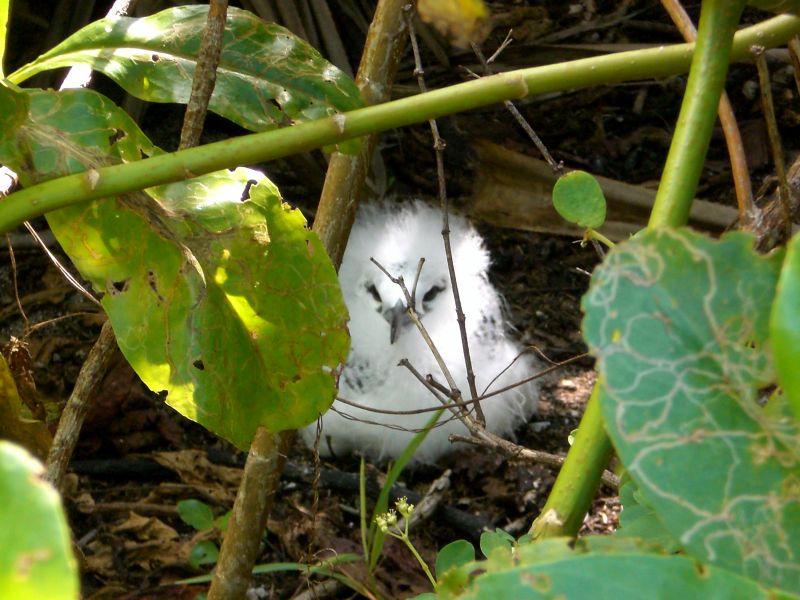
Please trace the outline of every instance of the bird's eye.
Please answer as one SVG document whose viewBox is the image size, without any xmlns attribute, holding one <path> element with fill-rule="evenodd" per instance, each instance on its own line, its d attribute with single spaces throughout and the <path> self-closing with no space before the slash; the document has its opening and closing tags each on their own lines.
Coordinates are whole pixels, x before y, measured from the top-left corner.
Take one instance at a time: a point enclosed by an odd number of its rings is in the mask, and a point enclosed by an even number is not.
<svg viewBox="0 0 800 600">
<path fill-rule="evenodd" d="M 381 297 L 375 285 L 370 283 L 366 285 L 366 288 L 376 302 L 380 304 L 382 301 Z"/>
<path fill-rule="evenodd" d="M 433 286 L 427 291 L 423 297 L 423 303 L 427 303 L 433 300 L 438 294 L 442 292 L 445 288 L 441 286 Z"/>
</svg>

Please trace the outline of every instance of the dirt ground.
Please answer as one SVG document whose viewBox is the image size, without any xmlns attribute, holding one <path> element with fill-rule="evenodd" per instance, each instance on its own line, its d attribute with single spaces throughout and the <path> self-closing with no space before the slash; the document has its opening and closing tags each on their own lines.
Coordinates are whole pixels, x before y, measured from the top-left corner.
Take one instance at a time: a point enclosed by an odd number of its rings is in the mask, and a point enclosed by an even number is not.
<svg viewBox="0 0 800 600">
<path fill-rule="evenodd" d="M 86 422 L 68 479 L 65 502 L 77 545 L 84 554 L 83 586 L 85 598 L 194 598 L 204 586 L 168 586 L 170 582 L 204 573 L 188 565 L 190 549 L 214 533 L 196 531 L 179 519 L 175 503 L 192 497 L 208 503 L 219 516 L 231 508 L 244 455 L 170 409 L 143 385 L 120 357 L 108 374 Z M 666 81 L 620 85 L 523 101 L 519 107 L 557 160 L 598 174 L 649 187 L 658 180 L 686 80 L 679 76 Z M 49 260 L 21 230 L 10 235 L 16 266 L 6 246 L 0 249 L 0 342 L 23 336 L 30 350 L 36 385 L 52 420 L 66 399 L 104 317 L 65 281 Z M 580 333 L 580 300 L 599 255 L 568 237 L 478 226 L 493 256 L 492 280 L 506 298 L 509 318 L 522 342 L 537 347 L 548 359 L 560 363 L 586 352 Z M 420 494 L 448 468 L 450 486 L 433 517 L 411 531 L 422 556 L 432 563 L 437 549 L 460 537 L 476 542 L 482 530 L 499 527 L 516 536 L 525 533 L 545 502 L 557 473 L 549 467 L 511 462 L 481 450 L 460 449 L 437 465 L 404 473 L 401 485 Z M 678 42 L 658 2 L 510 2 L 493 3 L 499 18 L 485 48 L 492 51 L 512 26 L 520 37 L 504 54 L 498 67 L 511 68 L 552 60 L 553 52 L 570 59 L 601 45 Z M 361 553 L 359 526 L 358 459 L 350 457 L 323 463 L 319 482 L 314 483 L 313 455 L 298 442 L 293 448 L 258 563 L 299 562 L 331 553 Z M 578 358 L 545 379 L 537 415 L 516 436 L 527 447 L 565 454 L 570 432 L 576 428 L 594 380 L 591 358 Z M 476 164 L 469 142 L 479 137 L 536 157 L 536 149 L 500 106 L 442 120 L 449 188 L 456 204 L 469 193 Z M 427 125 L 386 132 L 381 143 L 381 161 L 391 194 L 431 197 L 435 194 L 434 159 Z M 750 64 L 733 67 L 728 88 L 743 130 L 755 188 L 771 170 L 758 97 L 751 92 L 757 74 Z M 317 153 L 265 165 L 286 198 L 312 218 L 324 174 L 324 157 Z M 375 575 L 377 589 L 387 598 L 401 598 L 429 590 L 424 576 L 404 547 L 390 539 Z M 787 154 L 796 154 L 800 108 L 787 62 L 772 61 L 778 116 Z M 698 195 L 731 206 L 733 192 L 723 139 L 716 132 Z M 142 126 L 158 145 L 173 147 L 182 112 L 170 106 L 149 108 L 142 117 Z M 606 533 L 615 530 L 620 509 L 614 490 L 602 488 L 581 533 Z M 451 49 L 448 68 L 427 49 L 429 87 L 466 79 L 458 65 L 473 65 L 474 57 Z M 257 576 L 260 597 L 289 598 L 308 586 L 305 574 L 282 573 Z M 217 118 L 210 118 L 205 140 L 219 139 L 237 132 Z M 406 60 L 399 76 L 397 96 L 413 93 L 412 64 Z M 573 28 L 573 34 L 554 39 L 546 49 L 533 42 Z M 368 476 L 376 487 L 383 476 L 382 467 L 369 465 Z M 48 246 L 65 265 L 70 264 L 50 237 Z M 357 42 L 346 39 L 351 57 L 358 57 Z M 362 568 L 350 567 L 352 577 L 365 576 Z M 332 597 L 348 597 L 350 593 L 339 589 Z M 45 221 L 33 224 L 46 233 Z M 27 317 L 19 314 L 17 296 Z"/>
</svg>

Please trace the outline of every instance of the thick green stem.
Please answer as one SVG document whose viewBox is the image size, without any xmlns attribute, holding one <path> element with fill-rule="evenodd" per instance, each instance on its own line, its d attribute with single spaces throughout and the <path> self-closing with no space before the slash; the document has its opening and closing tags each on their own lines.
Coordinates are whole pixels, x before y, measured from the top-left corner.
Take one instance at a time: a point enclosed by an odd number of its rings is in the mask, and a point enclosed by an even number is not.
<svg viewBox="0 0 800 600">
<path fill-rule="evenodd" d="M 113 196 L 175 181 L 234 166 L 265 161 L 376 132 L 420 122 L 523 96 L 590 87 L 637 79 L 669 76 L 685 72 L 690 63 L 693 45 L 683 44 L 674 46 L 628 52 L 500 74 L 403 99 L 287 128 L 245 136 L 130 163 L 101 168 L 89 174 L 82 173 L 59 178 L 16 192 L 0 203 L 0 232 L 8 231 L 22 222 L 51 211 L 81 202 Z M 736 34 L 734 58 L 747 58 L 749 45 L 757 43 L 767 48 L 782 44 L 800 31 L 800 19 L 782 15 Z"/>
<path fill-rule="evenodd" d="M 746 2 L 742 0 L 703 0 L 696 47 L 678 121 L 648 226 L 680 226 L 686 223 L 704 163 L 716 117 L 720 98 L 723 90 L 731 53 L 732 39 Z"/>
<path fill-rule="evenodd" d="M 745 4 L 745 0 L 705 0 L 702 6 L 697 45 L 678 122 L 648 227 L 685 225 L 687 220 L 710 140 L 731 54 L 731 41 Z M 535 537 L 572 536 L 576 535 L 599 485 L 600 475 L 611 456 L 612 446 L 605 432 L 600 406 L 601 383 L 598 378 L 573 444 L 540 516 L 530 528 Z"/>
<path fill-rule="evenodd" d="M 575 536 L 579 530 L 600 483 L 601 476 L 613 453 L 613 449 L 604 429 L 599 401 L 600 385 L 598 381 L 589 400 L 572 445 L 546 503 L 540 515 L 531 526 L 530 533 L 536 538 L 563 536 Z"/>
</svg>

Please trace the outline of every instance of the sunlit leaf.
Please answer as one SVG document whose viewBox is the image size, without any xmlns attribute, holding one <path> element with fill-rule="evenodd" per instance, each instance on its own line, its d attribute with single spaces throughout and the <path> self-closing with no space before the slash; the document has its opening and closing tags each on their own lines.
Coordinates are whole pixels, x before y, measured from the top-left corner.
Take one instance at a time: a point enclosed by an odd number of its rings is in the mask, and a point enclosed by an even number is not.
<svg viewBox="0 0 800 600">
<path fill-rule="evenodd" d="M 0 598 L 19 600 L 76 600 L 79 596 L 78 572 L 71 550 L 69 529 L 59 495 L 49 484 L 40 479 L 43 470 L 41 464 L 20 447 L 5 441 L 0 441 L 0 549 Z"/>
<path fill-rule="evenodd" d="M 362 101 L 355 83 L 345 74 L 327 61 L 310 45 L 279 25 L 265 22 L 249 12 L 231 7 L 227 10 L 227 21 L 215 86 L 209 109 L 253 131 L 261 131 L 292 122 L 314 119 L 361 107 Z M 145 100 L 156 102 L 186 103 L 189 97 L 202 33 L 206 24 L 208 5 L 174 7 L 150 16 L 137 19 L 119 16 L 105 18 L 91 23 L 9 77 L 17 83 L 45 70 L 82 64 L 87 65 L 113 79 L 129 93 Z"/>
<path fill-rule="evenodd" d="M 277 431 L 305 426 L 328 408 L 335 394 L 339 364 L 344 362 L 350 343 L 345 325 L 347 316 L 335 272 L 317 236 L 308 230 L 303 215 L 283 204 L 276 188 L 258 172 L 241 169 L 219 172 L 142 192 L 70 207 L 46 215 L 53 232 L 82 275 L 91 282 L 111 320 L 120 348 L 139 376 L 152 390 L 165 392 L 167 404 L 245 449 L 259 425 Z M 30 121 L 16 129 L 13 144 L 0 145 L 0 160 L 16 169 L 25 184 L 159 152 L 124 113 L 101 95 L 84 89 L 64 92 L 30 91 Z"/>
</svg>

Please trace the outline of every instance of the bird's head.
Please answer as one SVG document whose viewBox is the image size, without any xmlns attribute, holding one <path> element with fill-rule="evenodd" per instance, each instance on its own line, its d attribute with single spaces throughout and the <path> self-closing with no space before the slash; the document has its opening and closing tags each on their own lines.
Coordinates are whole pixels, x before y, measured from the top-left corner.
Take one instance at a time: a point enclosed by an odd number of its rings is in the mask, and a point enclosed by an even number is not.
<svg viewBox="0 0 800 600">
<path fill-rule="evenodd" d="M 441 233 L 441 213 L 436 209 L 419 201 L 394 210 L 387 210 L 385 206 L 363 206 L 353 229 L 340 271 L 340 279 L 351 317 L 351 330 L 357 327 L 360 334 L 389 341 L 393 344 L 402 340 L 414 328 L 407 312 L 406 300 L 400 287 L 389 279 L 369 258 L 373 258 L 394 277 L 402 276 L 408 290 L 412 293 L 416 280 L 415 301 L 416 312 L 429 330 L 455 322 L 455 308 Z M 450 220 L 453 255 L 462 292 L 465 312 L 471 312 L 474 318 L 480 306 L 469 306 L 471 299 L 480 297 L 475 287 L 485 285 L 485 273 L 488 266 L 488 255 L 475 231 L 463 217 L 453 216 Z M 417 279 L 419 258 L 425 261 Z"/>
</svg>

